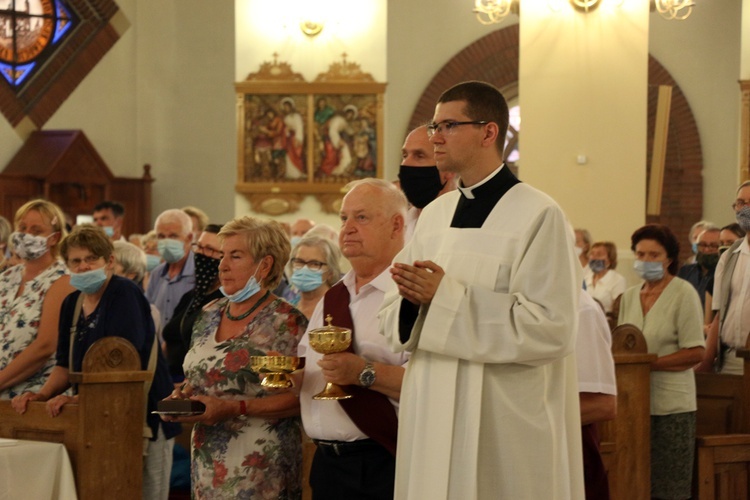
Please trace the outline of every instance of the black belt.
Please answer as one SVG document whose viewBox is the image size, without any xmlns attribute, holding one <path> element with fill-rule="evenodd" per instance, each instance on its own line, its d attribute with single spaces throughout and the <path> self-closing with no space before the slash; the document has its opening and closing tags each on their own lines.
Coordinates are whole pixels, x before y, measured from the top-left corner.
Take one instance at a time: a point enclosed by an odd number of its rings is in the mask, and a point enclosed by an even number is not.
<svg viewBox="0 0 750 500">
<path fill-rule="evenodd" d="M 313 439 L 313 441 L 321 452 L 325 453 L 326 455 L 339 456 L 369 451 L 384 450 L 382 446 L 372 439 L 366 439 L 349 442 L 341 441 L 330 441 Z"/>
</svg>

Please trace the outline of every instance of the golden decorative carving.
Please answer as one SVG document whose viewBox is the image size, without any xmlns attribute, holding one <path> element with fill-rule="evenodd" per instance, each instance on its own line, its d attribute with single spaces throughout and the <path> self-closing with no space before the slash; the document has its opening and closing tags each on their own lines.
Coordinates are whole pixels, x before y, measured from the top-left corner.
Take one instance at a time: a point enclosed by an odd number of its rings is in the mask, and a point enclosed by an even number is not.
<svg viewBox="0 0 750 500">
<path fill-rule="evenodd" d="M 344 194 L 330 193 L 322 193 L 316 195 L 317 200 L 320 202 L 322 210 L 326 213 L 331 214 L 339 214 L 340 212 Z"/>
<path fill-rule="evenodd" d="M 299 210 L 299 206 L 305 195 L 288 193 L 275 193 L 271 194 L 260 194 L 246 195 L 251 204 L 253 210 L 256 212 L 274 216 L 280 215 L 288 213 L 293 213 Z"/>
<path fill-rule="evenodd" d="M 247 76 L 246 81 L 277 81 L 300 82 L 305 82 L 304 77 L 299 73 L 295 73 L 289 63 L 278 61 L 278 53 L 273 53 L 273 62 L 266 61 L 261 64 L 257 73 L 251 73 Z"/>
<path fill-rule="evenodd" d="M 314 81 L 317 82 L 374 82 L 375 80 L 371 74 L 362 71 L 359 64 L 347 61 L 347 53 L 342 53 L 342 62 L 335 62 L 330 65 L 327 72 L 319 74 Z"/>
</svg>

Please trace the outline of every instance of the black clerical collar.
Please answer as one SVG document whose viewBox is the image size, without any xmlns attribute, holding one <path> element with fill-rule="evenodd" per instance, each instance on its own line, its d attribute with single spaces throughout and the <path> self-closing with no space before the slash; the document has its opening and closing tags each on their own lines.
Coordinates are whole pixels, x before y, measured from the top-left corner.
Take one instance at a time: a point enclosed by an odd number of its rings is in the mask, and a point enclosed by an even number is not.
<svg viewBox="0 0 750 500">
<path fill-rule="evenodd" d="M 509 169 L 502 165 L 479 183 L 469 187 L 457 187 L 461 192 L 451 224 L 455 228 L 480 228 L 501 197 L 514 186 L 520 182 Z"/>
<path fill-rule="evenodd" d="M 462 194 L 462 195 L 468 199 L 473 199 L 476 197 L 474 191 L 474 190 L 478 190 L 476 194 L 479 194 L 485 190 L 478 189 L 492 180 L 501 170 L 506 165 L 501 164 L 498 168 L 479 182 L 469 187 L 462 186 L 462 180 L 459 180 L 457 188 Z"/>
</svg>

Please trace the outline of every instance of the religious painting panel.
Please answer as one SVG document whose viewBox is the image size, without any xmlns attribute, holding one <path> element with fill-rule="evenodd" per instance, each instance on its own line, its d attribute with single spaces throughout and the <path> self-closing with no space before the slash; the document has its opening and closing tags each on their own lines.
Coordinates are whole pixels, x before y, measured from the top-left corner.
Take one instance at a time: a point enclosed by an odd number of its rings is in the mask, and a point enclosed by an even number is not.
<svg viewBox="0 0 750 500">
<path fill-rule="evenodd" d="M 236 84 L 237 106 L 238 173 L 236 191 L 247 196 L 254 207 L 261 207 L 263 212 L 276 214 L 294 211 L 304 195 L 315 195 L 324 207 L 336 206 L 330 195 L 341 196 L 342 188 L 350 181 L 370 177 L 382 177 L 383 99 L 385 84 L 375 82 L 370 75 L 361 72 L 358 65 L 345 61 L 332 64 L 329 72 L 320 74 L 314 82 L 307 82 L 286 63 L 279 62 L 274 54 L 274 61 L 263 63 L 259 72 L 249 75 L 247 80 Z"/>
<path fill-rule="evenodd" d="M 308 104 L 306 95 L 257 94 L 244 96 L 243 110 L 244 122 L 244 166 L 243 181 L 253 183 L 294 182 L 307 181 L 308 175 L 307 161 L 306 120 Z"/>
</svg>

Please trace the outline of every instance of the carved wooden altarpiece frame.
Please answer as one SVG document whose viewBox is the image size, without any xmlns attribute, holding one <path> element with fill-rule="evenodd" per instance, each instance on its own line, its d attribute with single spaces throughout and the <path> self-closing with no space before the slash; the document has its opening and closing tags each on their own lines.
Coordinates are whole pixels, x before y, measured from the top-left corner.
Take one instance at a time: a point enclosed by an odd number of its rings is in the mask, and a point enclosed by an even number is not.
<svg viewBox="0 0 750 500">
<path fill-rule="evenodd" d="M 327 72 L 319 74 L 313 82 L 307 82 L 302 75 L 293 71 L 290 64 L 278 60 L 275 53 L 273 61 L 261 64 L 259 72 L 249 74 L 245 81 L 236 83 L 237 129 L 238 146 L 236 192 L 246 195 L 255 211 L 272 215 L 295 212 L 306 195 L 314 195 L 327 213 L 337 213 L 344 186 L 351 181 L 368 177 L 382 178 L 383 136 L 383 101 L 386 83 L 377 83 L 370 74 L 363 72 L 358 64 L 348 61 L 343 53 L 341 62 L 332 63 Z"/>
</svg>

